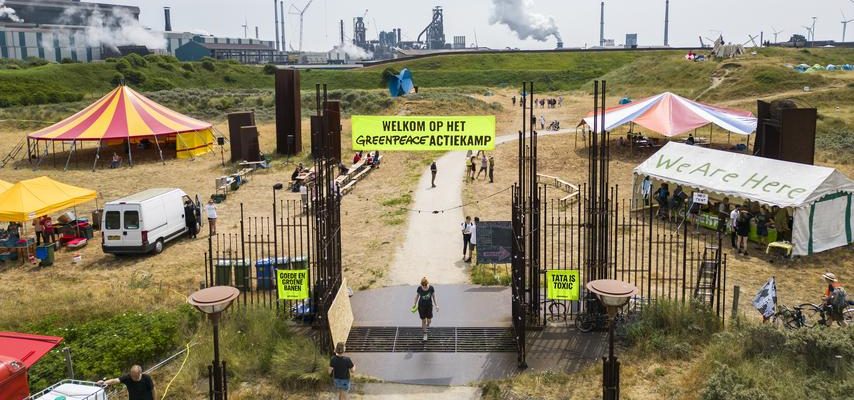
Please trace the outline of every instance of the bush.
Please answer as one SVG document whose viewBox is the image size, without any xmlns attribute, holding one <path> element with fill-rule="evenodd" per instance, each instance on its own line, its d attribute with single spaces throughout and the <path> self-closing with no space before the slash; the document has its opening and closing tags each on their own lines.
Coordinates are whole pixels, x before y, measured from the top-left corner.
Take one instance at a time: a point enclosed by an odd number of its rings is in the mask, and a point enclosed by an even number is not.
<svg viewBox="0 0 854 400">
<path fill-rule="evenodd" d="M 625 325 L 626 340 L 632 345 L 643 351 L 654 352 L 665 358 L 688 359 L 693 355 L 693 347 L 708 342 L 712 335 L 721 330 L 723 325 L 713 311 L 700 304 L 683 304 L 676 302 L 660 301 L 644 308 L 638 320 Z"/>
<path fill-rule="evenodd" d="M 169 90 L 175 88 L 175 86 L 170 80 L 161 77 L 157 77 L 148 82 L 145 86 L 147 90 L 152 91 Z"/>
<path fill-rule="evenodd" d="M 161 61 L 157 63 L 158 67 L 168 71 L 174 72 L 176 69 L 174 65 L 174 64 L 169 63 L 162 61 Z"/>
<path fill-rule="evenodd" d="M 134 67 L 147 67 L 148 63 L 145 58 L 136 53 L 132 53 L 122 57 L 126 60 Z"/>
<path fill-rule="evenodd" d="M 727 365 L 718 363 L 714 368 L 715 371 L 707 381 L 705 386 L 702 390 L 702 400 L 728 400 L 732 399 L 747 400 L 766 400 L 771 398 L 761 390 L 753 380 L 748 377 L 744 377 Z"/>
<path fill-rule="evenodd" d="M 180 333 L 183 327 L 194 325 L 198 318 L 195 312 L 184 305 L 179 311 L 148 313 L 130 313 L 78 323 L 71 319 L 48 319 L 27 331 L 64 337 L 64 345 L 71 349 L 76 377 L 94 381 L 106 376 L 118 376 L 126 371 L 130 365 L 137 364 L 148 366 L 181 346 Z M 65 363 L 60 351 L 54 351 L 35 364 L 30 373 L 33 391 L 38 390 L 65 378 Z"/>
<path fill-rule="evenodd" d="M 214 62 L 214 64 L 217 60 L 209 56 L 204 56 L 206 57 L 203 57 L 198 61 L 202 62 L 207 61 Z"/>
<path fill-rule="evenodd" d="M 228 74 L 225 74 L 223 77 L 223 81 L 227 83 L 237 83 L 238 80 L 232 75 Z"/>
<path fill-rule="evenodd" d="M 125 78 L 123 74 L 119 72 L 115 72 L 117 73 L 114 73 L 112 78 L 110 82 L 115 86 L 117 86 L 123 83 Z"/>
<path fill-rule="evenodd" d="M 212 72 L 216 70 L 216 66 L 214 62 L 209 60 L 203 60 L 201 63 L 202 68 Z M 205 57 L 208 58 L 210 57 Z"/>
<path fill-rule="evenodd" d="M 176 57 L 172 55 L 162 55 L 161 58 L 163 62 L 166 62 L 172 64 L 177 64 L 180 62 L 177 57 Z"/>
<path fill-rule="evenodd" d="M 196 69 L 195 68 L 194 64 L 193 64 L 189 62 L 186 62 L 181 64 L 181 68 L 186 71 L 191 72 L 195 72 Z"/>
<path fill-rule="evenodd" d="M 164 62 L 161 56 L 157 54 L 148 54 L 143 57 L 147 62 L 151 63 L 156 64 L 160 62 Z"/>
<path fill-rule="evenodd" d="M 107 63 L 115 63 L 119 60 L 117 58 L 113 57 L 109 57 L 104 60 Z"/>
<path fill-rule="evenodd" d="M 191 79 L 192 77 L 192 72 L 188 71 L 183 71 L 182 73 L 182 77 L 186 79 Z"/>
<path fill-rule="evenodd" d="M 131 65 L 129 61 L 127 59 L 123 58 L 117 61 L 115 67 L 118 72 L 123 73 L 131 69 Z"/>
<path fill-rule="evenodd" d="M 133 70 L 127 70 L 125 74 L 126 81 L 134 85 L 141 85 L 145 83 L 147 79 L 147 75 L 141 71 Z"/>
<path fill-rule="evenodd" d="M 24 60 L 27 66 L 32 67 L 42 66 L 50 63 L 46 60 L 41 58 L 35 57 L 28 57 L 28 58 Z"/>
<path fill-rule="evenodd" d="M 277 69 L 276 65 L 272 64 L 265 64 L 263 68 L 263 72 L 268 75 L 274 75 Z"/>
<path fill-rule="evenodd" d="M 61 60 L 61 64 L 71 64 L 76 63 L 78 62 L 70 58 L 62 58 Z"/>
</svg>

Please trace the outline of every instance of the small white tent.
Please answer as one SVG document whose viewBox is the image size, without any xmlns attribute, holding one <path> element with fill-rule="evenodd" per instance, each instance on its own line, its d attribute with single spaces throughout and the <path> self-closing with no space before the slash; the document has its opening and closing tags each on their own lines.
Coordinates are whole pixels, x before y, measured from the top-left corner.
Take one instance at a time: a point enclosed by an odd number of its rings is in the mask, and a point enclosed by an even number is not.
<svg viewBox="0 0 854 400">
<path fill-rule="evenodd" d="M 792 232 L 793 255 L 807 255 L 853 243 L 852 232 L 854 225 L 854 182 L 835 169 L 776 160 L 670 142 L 634 169 L 634 174 L 693 188 L 699 191 L 748 200 L 774 206 L 792 208 L 794 221 Z"/>
</svg>

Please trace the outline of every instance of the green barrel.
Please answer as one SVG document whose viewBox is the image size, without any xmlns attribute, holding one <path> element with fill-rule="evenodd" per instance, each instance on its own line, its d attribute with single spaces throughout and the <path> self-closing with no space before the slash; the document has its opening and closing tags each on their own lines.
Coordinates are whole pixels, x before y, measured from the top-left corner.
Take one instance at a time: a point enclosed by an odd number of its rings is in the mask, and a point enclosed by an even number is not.
<svg viewBox="0 0 854 400">
<path fill-rule="evenodd" d="M 215 286 L 230 286 L 232 278 L 232 266 L 235 262 L 232 260 L 216 260 L 215 267 Z"/>
<path fill-rule="evenodd" d="M 251 290 L 250 278 L 250 263 L 243 260 L 233 260 L 235 283 L 234 287 L 242 291 L 247 291 Z"/>
</svg>

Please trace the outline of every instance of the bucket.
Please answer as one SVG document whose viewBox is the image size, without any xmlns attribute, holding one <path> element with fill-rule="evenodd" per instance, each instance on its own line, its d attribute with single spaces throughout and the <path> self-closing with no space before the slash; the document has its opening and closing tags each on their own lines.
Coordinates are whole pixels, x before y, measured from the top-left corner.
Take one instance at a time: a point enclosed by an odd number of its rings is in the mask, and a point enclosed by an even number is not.
<svg viewBox="0 0 854 400">
<path fill-rule="evenodd" d="M 82 262 L 82 257 L 80 254 L 76 253 L 75 253 L 72 258 L 72 263 L 75 264 Z"/>
</svg>

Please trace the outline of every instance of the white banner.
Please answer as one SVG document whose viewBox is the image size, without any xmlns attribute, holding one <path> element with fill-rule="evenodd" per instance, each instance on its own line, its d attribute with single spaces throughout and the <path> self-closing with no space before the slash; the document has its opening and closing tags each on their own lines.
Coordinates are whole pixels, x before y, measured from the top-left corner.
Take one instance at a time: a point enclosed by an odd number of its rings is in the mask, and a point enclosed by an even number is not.
<svg viewBox="0 0 854 400">
<path fill-rule="evenodd" d="M 775 279 L 772 276 L 759 291 L 754 298 L 752 304 L 765 318 L 768 318 L 776 312 L 776 305 L 777 299 Z"/>
</svg>

